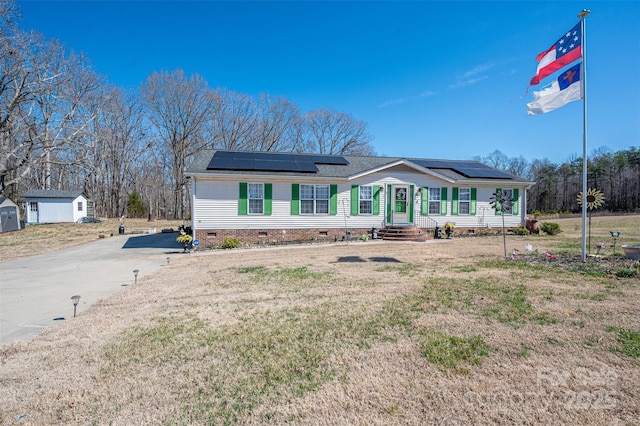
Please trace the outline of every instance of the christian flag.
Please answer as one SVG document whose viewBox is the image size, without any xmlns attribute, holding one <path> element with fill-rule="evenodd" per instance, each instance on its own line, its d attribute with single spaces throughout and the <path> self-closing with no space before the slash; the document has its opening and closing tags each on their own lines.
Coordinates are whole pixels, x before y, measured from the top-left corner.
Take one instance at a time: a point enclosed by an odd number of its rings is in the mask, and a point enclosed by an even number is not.
<svg viewBox="0 0 640 426">
<path fill-rule="evenodd" d="M 534 97 L 534 101 L 527 104 L 527 111 L 528 115 L 535 115 L 549 112 L 559 108 L 573 101 L 582 99 L 582 86 L 580 80 L 580 69 L 581 63 L 570 68 L 553 81 L 550 87 L 542 90 L 533 92 Z"/>
<path fill-rule="evenodd" d="M 552 46 L 551 48 L 539 54 L 536 58 L 538 62 L 537 73 L 530 81 L 530 85 L 537 85 L 542 79 L 565 66 L 578 59 L 582 56 L 582 43 L 581 24 L 578 23 Z"/>
</svg>

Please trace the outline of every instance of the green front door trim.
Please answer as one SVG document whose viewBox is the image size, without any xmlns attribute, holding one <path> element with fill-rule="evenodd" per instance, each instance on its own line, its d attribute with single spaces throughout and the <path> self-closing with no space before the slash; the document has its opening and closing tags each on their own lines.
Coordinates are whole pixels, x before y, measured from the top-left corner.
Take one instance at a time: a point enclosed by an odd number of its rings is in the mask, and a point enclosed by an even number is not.
<svg viewBox="0 0 640 426">
<path fill-rule="evenodd" d="M 392 219 L 392 200 L 393 194 L 391 193 L 392 191 L 392 186 L 391 184 L 387 184 L 386 199 L 387 197 L 386 208 L 386 221 L 387 223 L 391 223 Z"/>
<path fill-rule="evenodd" d="M 410 185 L 409 193 L 407 199 L 408 197 L 409 207 L 409 215 L 408 219 L 409 223 L 413 223 L 414 219 L 414 198 L 415 196 L 414 191 L 415 187 L 414 185 Z"/>
</svg>

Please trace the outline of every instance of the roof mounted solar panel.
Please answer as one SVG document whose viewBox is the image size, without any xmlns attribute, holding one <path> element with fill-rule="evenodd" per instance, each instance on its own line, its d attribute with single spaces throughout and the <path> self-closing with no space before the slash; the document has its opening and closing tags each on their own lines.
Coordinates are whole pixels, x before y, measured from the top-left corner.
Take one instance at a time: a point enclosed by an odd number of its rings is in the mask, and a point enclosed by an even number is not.
<svg viewBox="0 0 640 426">
<path fill-rule="evenodd" d="M 419 159 L 417 160 L 410 160 L 421 166 L 430 169 L 448 169 L 456 172 L 468 178 L 479 178 L 502 179 L 513 179 L 513 176 L 507 173 L 490 167 L 482 163 L 475 161 L 426 160 Z"/>
<path fill-rule="evenodd" d="M 317 173 L 318 169 L 314 163 L 308 156 L 299 156 L 288 154 L 271 153 L 216 151 L 206 169 L 211 170 L 261 171 L 278 172 L 292 172 Z"/>
<path fill-rule="evenodd" d="M 315 164 L 311 161 L 298 161 L 300 160 L 292 162 L 295 166 L 299 172 L 312 172 L 317 173 L 318 169 Z"/>
<path fill-rule="evenodd" d="M 349 163 L 345 158 L 341 156 L 327 155 L 310 155 L 311 159 L 315 164 L 336 165 L 348 165 Z"/>
<path fill-rule="evenodd" d="M 474 168 L 460 167 L 454 170 L 467 177 L 472 178 L 480 178 L 503 179 L 511 179 L 514 177 L 499 170 L 494 169 L 487 167 L 482 168 L 478 167 Z"/>
<path fill-rule="evenodd" d="M 228 158 L 231 157 L 239 159 L 253 159 L 256 157 L 250 152 L 232 152 L 218 151 L 215 156 Z"/>
<path fill-rule="evenodd" d="M 419 165 L 423 167 L 435 169 L 448 169 L 452 168 L 452 162 L 441 160 L 410 160 L 412 161 Z"/>
</svg>

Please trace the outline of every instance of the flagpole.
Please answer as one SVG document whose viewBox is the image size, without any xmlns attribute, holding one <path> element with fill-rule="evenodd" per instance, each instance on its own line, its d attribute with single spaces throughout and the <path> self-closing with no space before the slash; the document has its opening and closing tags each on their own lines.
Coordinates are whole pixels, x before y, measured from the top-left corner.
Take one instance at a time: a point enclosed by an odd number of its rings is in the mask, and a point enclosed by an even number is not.
<svg viewBox="0 0 640 426">
<path fill-rule="evenodd" d="M 585 18 L 590 14 L 590 10 L 584 9 L 577 15 L 581 20 L 582 46 L 582 57 L 581 78 L 583 101 L 583 164 L 582 195 L 583 199 L 582 206 L 582 262 L 586 262 L 586 254 L 587 250 L 586 245 L 586 229 L 587 207 L 586 196 L 587 198 L 587 102 L 586 79 L 586 71 L 587 65 L 586 61 L 587 57 L 586 52 L 586 22 Z"/>
</svg>

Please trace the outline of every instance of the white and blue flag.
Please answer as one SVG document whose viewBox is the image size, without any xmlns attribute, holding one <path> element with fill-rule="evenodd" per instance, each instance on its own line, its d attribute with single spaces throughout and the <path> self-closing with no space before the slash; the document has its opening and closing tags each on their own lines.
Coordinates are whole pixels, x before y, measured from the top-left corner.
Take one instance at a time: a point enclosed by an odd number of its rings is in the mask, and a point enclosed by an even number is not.
<svg viewBox="0 0 640 426">
<path fill-rule="evenodd" d="M 570 102 L 582 99 L 583 97 L 580 79 L 580 70 L 581 62 L 564 72 L 555 80 L 551 84 L 551 86 L 539 91 L 533 91 L 534 101 L 527 104 L 527 114 L 532 115 L 543 114 L 559 108 Z"/>
</svg>

